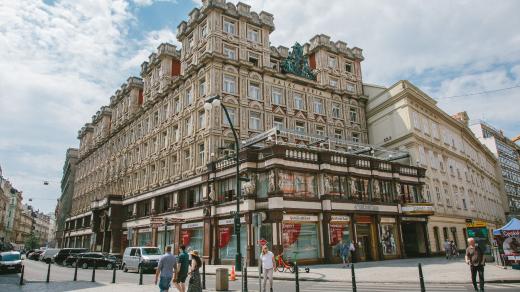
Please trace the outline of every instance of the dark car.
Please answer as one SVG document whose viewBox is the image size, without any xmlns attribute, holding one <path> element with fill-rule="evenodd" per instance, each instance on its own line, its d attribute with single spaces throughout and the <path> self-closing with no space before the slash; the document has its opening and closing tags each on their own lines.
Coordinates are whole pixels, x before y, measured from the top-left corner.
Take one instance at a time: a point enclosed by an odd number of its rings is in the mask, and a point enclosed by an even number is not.
<svg viewBox="0 0 520 292">
<path fill-rule="evenodd" d="M 43 252 L 43 250 L 38 250 L 36 251 L 35 251 L 29 254 L 27 258 L 33 260 L 39 261 L 40 256 Z"/>
<path fill-rule="evenodd" d="M 6 252 L 1 252 L 0 255 L 0 272 L 17 272 L 17 273 L 21 272 L 22 266 L 21 255 L 19 252 L 15 251 L 8 251 Z"/>
<path fill-rule="evenodd" d="M 70 266 L 75 267 L 76 265 L 77 260 L 85 253 L 80 253 L 78 254 L 73 254 L 69 255 L 65 261 L 65 262 L 64 266 Z"/>
<path fill-rule="evenodd" d="M 41 252 L 40 256 L 39 260 L 46 263 L 51 263 L 52 261 L 53 256 L 57 254 L 59 251 L 59 249 L 47 249 L 42 253 Z"/>
<path fill-rule="evenodd" d="M 122 255 L 120 254 L 115 254 L 111 253 L 110 255 L 109 253 L 109 258 L 113 258 L 115 261 L 116 267 L 117 269 L 121 269 L 122 267 Z"/>
<path fill-rule="evenodd" d="M 53 256 L 53 262 L 61 265 L 66 266 L 68 257 L 72 255 L 88 252 L 88 249 L 84 248 L 62 248 L 58 253 Z"/>
<path fill-rule="evenodd" d="M 87 253 L 83 253 L 77 260 L 77 266 L 86 269 L 94 266 L 99 267 L 104 267 L 107 269 L 113 269 L 116 264 L 116 258 L 112 257 L 107 253 L 95 252 L 91 252 Z"/>
</svg>

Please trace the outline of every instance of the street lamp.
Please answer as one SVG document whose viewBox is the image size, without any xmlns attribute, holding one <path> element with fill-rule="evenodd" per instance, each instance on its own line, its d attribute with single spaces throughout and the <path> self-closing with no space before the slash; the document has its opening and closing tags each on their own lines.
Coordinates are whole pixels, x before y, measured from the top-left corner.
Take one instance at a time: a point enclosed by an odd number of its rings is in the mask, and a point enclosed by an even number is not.
<svg viewBox="0 0 520 292">
<path fill-rule="evenodd" d="M 205 110 L 210 111 L 213 107 L 217 107 L 221 105 L 224 110 L 227 120 L 231 128 L 234 137 L 235 143 L 236 172 L 236 210 L 234 218 L 234 229 L 236 237 L 236 247 L 235 268 L 237 271 L 241 271 L 241 265 L 242 257 L 240 249 L 241 246 L 240 241 L 240 195 L 241 191 L 240 187 L 239 158 L 239 152 L 240 142 L 232 121 L 229 115 L 229 113 L 225 105 L 221 102 L 221 98 L 218 94 L 217 96 L 210 97 L 205 101 L 204 108 Z"/>
</svg>

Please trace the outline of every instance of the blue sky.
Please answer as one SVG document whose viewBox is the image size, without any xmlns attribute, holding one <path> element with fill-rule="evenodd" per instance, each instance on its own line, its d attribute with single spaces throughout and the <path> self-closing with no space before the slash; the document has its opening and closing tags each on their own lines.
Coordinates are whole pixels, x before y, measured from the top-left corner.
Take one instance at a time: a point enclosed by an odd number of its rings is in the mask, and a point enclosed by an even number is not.
<svg viewBox="0 0 520 292">
<path fill-rule="evenodd" d="M 200 4 L 200 0 L 60 0 L 51 1 L 26 0 L 5 0 L 0 5 L 0 126 L 0 164 L 6 177 L 29 198 L 33 198 L 33 205 L 45 211 L 52 211 L 59 196 L 64 155 L 67 148 L 78 147 L 77 132 L 129 76 L 139 74 L 140 65 L 161 42 L 179 43 L 175 39 L 177 23 L 187 19 L 189 11 Z M 517 14 L 520 9 L 519 1 L 476 1 L 462 0 L 416 1 L 412 0 L 380 1 L 373 0 L 361 1 L 332 0 L 324 1 L 300 0 L 243 0 L 256 12 L 263 10 L 274 14 L 276 29 L 271 35 L 271 44 L 289 46 L 296 41 L 304 43 L 317 33 L 327 34 L 334 40 L 344 40 L 351 47 L 356 46 L 363 49 L 365 60 L 362 64 L 364 81 L 388 86 L 402 79 L 408 79 L 436 99 L 440 107 L 450 114 L 466 110 L 472 119 L 484 119 L 510 136 L 520 135 L 520 88 L 482 95 L 449 99 L 445 97 L 520 85 L 520 19 Z M 48 186 L 43 185 L 44 179 L 50 182 Z"/>
</svg>

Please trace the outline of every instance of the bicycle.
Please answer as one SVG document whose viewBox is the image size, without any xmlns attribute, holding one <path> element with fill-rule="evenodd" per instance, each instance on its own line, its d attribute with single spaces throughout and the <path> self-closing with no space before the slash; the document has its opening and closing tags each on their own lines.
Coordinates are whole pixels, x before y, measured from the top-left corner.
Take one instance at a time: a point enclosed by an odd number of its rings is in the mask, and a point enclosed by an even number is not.
<svg viewBox="0 0 520 292">
<path fill-rule="evenodd" d="M 295 267 L 294 263 L 291 262 L 287 260 L 288 261 L 284 261 L 283 256 L 283 251 L 281 254 L 275 257 L 276 263 L 276 268 L 275 266 L 276 271 L 281 272 L 285 272 L 286 269 L 290 271 L 292 273 L 294 273 L 295 269 L 293 268 Z"/>
</svg>

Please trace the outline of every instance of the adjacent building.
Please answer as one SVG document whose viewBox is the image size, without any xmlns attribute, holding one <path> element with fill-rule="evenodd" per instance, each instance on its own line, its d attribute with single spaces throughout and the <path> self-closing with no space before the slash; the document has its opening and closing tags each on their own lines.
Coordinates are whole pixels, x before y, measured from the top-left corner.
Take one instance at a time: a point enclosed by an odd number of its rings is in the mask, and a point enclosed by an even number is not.
<svg viewBox="0 0 520 292">
<path fill-rule="evenodd" d="M 520 154 L 518 146 L 510 139 L 505 136 L 501 130 L 496 129 L 487 123 L 482 121 L 481 121 L 470 124 L 470 128 L 483 145 L 484 144 L 498 159 L 504 184 L 505 191 L 507 196 L 508 208 L 507 212 L 509 216 L 520 218 Z"/>
<path fill-rule="evenodd" d="M 499 173 L 499 163 L 494 155 L 477 139 L 468 126 L 468 116 L 464 113 L 459 114 L 454 118 L 447 114 L 436 105 L 436 101 L 408 81 L 400 81 L 388 88 L 371 85 L 364 85 L 364 93 L 368 96 L 367 113 L 367 120 L 370 143 L 390 148 L 406 150 L 410 152 L 410 162 L 419 167 L 426 168 L 426 177 L 424 187 L 427 200 L 433 203 L 435 214 L 427 219 L 428 235 L 432 251 L 439 253 L 443 250 L 444 239 L 454 240 L 460 249 L 466 246 L 467 227 L 472 227 L 473 222 L 486 227 L 490 237 L 494 229 L 501 227 L 505 220 L 505 199 L 501 184 L 502 179 Z M 405 227 L 402 234 L 413 234 L 413 230 Z"/>
<path fill-rule="evenodd" d="M 431 254 L 426 223 L 433 210 L 424 189 L 425 171 L 421 167 L 400 164 L 394 161 L 409 154 L 369 145 L 365 113 L 367 98 L 363 93 L 361 69 L 362 50 L 340 41 L 333 42 L 327 35 L 317 35 L 303 45 L 297 43 L 291 48 L 270 46 L 270 35 L 274 29 L 273 15 L 266 12 L 255 13 L 244 3 L 233 4 L 220 0 L 203 0 L 201 8 L 191 10 L 188 21 L 179 23 L 177 38 L 182 45 L 181 49 L 169 44 L 161 44 L 141 67 L 141 77 L 130 77 L 110 99 L 78 133 L 79 145 L 71 210 L 65 222 L 64 245 L 71 247 L 84 247 L 105 252 L 121 252 L 128 246 L 183 244 L 200 251 L 204 258 L 211 263 L 231 262 L 236 251 L 236 237 L 231 213 L 235 210 L 237 192 L 234 155 L 240 155 L 239 172 L 249 181 L 241 187 L 240 213 L 242 252 L 251 264 L 255 262 L 257 239 L 265 239 L 277 254 L 283 251 L 294 259 L 310 262 L 328 262 L 336 260 L 335 245 L 342 239 L 356 241 L 359 260 L 386 259 Z M 231 124 L 235 126 L 240 142 L 255 137 L 260 144 L 236 153 Z M 252 226 L 252 214 L 259 212 L 266 214 L 260 233 Z M 207 99 L 218 95 L 222 104 L 209 109 L 204 106 Z M 414 233 L 403 234 L 402 224 Z M 224 112 L 225 106 L 231 123 Z"/>
<path fill-rule="evenodd" d="M 65 246 L 63 240 L 64 239 L 65 223 L 66 218 L 70 216 L 74 191 L 74 182 L 78 157 L 78 149 L 70 148 L 67 150 L 63 170 L 63 174 L 61 182 L 61 195 L 56 206 L 55 212 L 56 224 L 55 239 L 57 247 L 61 248 Z"/>
</svg>

